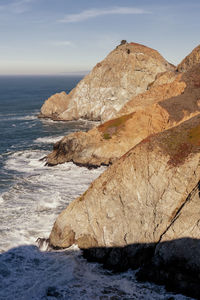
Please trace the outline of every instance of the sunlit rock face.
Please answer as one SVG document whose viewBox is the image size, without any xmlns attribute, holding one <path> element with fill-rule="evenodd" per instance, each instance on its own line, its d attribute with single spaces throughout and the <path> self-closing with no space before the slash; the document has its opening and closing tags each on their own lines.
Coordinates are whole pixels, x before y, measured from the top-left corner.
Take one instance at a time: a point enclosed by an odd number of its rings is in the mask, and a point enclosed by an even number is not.
<svg viewBox="0 0 200 300">
<path fill-rule="evenodd" d="M 200 114 L 188 121 L 184 122 L 178 126 L 153 136 L 149 137 L 134 147 L 111 166 L 95 181 L 85 193 L 70 204 L 61 214 L 56 221 L 50 237 L 50 241 L 53 246 L 63 247 L 67 247 L 74 243 L 81 247 L 84 239 L 84 247 L 92 247 L 96 246 L 103 247 L 124 246 L 135 243 L 149 243 L 158 242 L 165 231 L 173 220 L 177 212 L 199 181 L 200 175 Z M 179 237 L 179 226 L 172 225 L 178 232 L 174 235 L 173 230 L 168 232 L 167 238 L 170 239 L 170 232 L 173 237 Z M 191 226 L 184 224 L 184 234 L 190 235 Z M 192 237 L 197 237 L 198 229 Z"/>
<path fill-rule="evenodd" d="M 195 48 L 194 48 L 192 52 L 183 59 L 181 63 L 177 66 L 177 70 L 180 72 L 184 72 L 188 70 L 194 66 L 195 65 L 199 63 L 200 63 L 200 45 L 199 45 Z"/>
<path fill-rule="evenodd" d="M 105 121 L 114 117 L 117 111 L 121 109 L 125 102 L 129 101 L 134 96 L 147 90 L 149 84 L 153 82 L 158 73 L 176 69 L 170 64 L 155 50 L 139 44 L 133 43 L 126 43 L 119 46 L 115 49 L 102 61 L 97 64 L 87 76 L 86 75 L 69 94 L 69 95 L 62 93 L 60 98 L 58 94 L 54 95 L 47 100 L 42 107 L 40 117 L 52 117 L 53 119 L 66 120 L 70 120 L 82 118 L 93 120 L 100 120 Z"/>
<path fill-rule="evenodd" d="M 157 133 L 175 126 L 200 113 L 200 84 L 198 87 L 198 82 L 200 82 L 200 65 L 197 65 L 188 71 L 177 75 L 169 74 L 163 74 L 157 78 L 155 82 L 148 91 L 132 98 L 129 102 L 128 101 L 118 113 L 118 117 L 102 124 L 86 133 L 84 132 L 73 133 L 65 137 L 54 145 L 54 150 L 47 157 L 47 164 L 54 165 L 72 160 L 74 163 L 92 167 L 111 164 L 117 159 L 123 155 L 134 146 L 150 135 Z M 171 81 L 171 77 L 175 78 L 173 82 L 165 83 L 158 85 L 157 81 L 162 82 Z"/>
</svg>

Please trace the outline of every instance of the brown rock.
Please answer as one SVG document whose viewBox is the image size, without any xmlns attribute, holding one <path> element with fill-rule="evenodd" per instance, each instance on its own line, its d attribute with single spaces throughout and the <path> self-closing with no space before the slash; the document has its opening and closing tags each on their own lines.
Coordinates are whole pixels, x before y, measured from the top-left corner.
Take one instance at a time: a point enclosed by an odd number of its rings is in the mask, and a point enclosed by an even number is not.
<svg viewBox="0 0 200 300">
<path fill-rule="evenodd" d="M 69 102 L 69 96 L 64 92 L 60 92 L 62 93 L 58 93 L 52 96 L 47 100 L 46 100 L 41 109 L 41 114 L 38 116 L 41 117 L 51 118 L 53 119 L 57 118 L 59 114 L 64 110 L 62 109 L 67 109 Z"/>
<path fill-rule="evenodd" d="M 124 106 L 119 113 L 119 117 L 115 119 L 106 122 L 98 127 L 91 130 L 87 133 L 74 133 L 65 137 L 54 146 L 54 151 L 48 155 L 47 163 L 53 165 L 68 161 L 72 161 L 78 164 L 89 166 L 98 166 L 102 164 L 108 164 L 112 163 L 134 146 L 148 136 L 175 126 L 199 113 L 200 109 L 200 88 L 197 86 L 200 81 L 200 67 L 197 65 L 184 74 L 176 76 L 174 82 L 161 85 L 152 86 L 150 90 L 135 97 Z"/>
<path fill-rule="evenodd" d="M 73 231 L 75 234 L 75 243 L 81 237 L 85 235 L 97 241 L 98 246 L 105 247 L 123 246 L 135 243 L 151 243 L 158 242 L 165 232 L 166 235 L 166 229 L 174 223 L 174 219 L 191 192 L 198 183 L 200 176 L 200 133 L 199 129 L 200 119 L 200 114 L 176 127 L 154 136 L 150 137 L 139 144 L 128 152 L 100 176 L 83 195 L 71 203 L 61 214 L 56 221 L 50 236 L 50 242 L 54 247 L 59 245 L 54 241 L 58 239 L 60 248 L 70 244 L 66 228 L 70 228 L 69 232 Z M 189 234 L 191 226 L 184 225 L 184 229 L 185 235 Z M 180 235 L 180 231 L 176 231 L 176 237 Z M 194 237 L 197 235 L 194 230 Z M 93 246 L 88 244 L 88 247 Z"/>
<path fill-rule="evenodd" d="M 89 74 L 71 91 L 66 99 L 66 103 L 59 102 L 58 107 L 60 108 L 52 108 L 52 101 L 55 105 L 57 101 L 57 95 L 55 100 L 53 95 L 49 100 L 47 100 L 41 110 L 41 116 L 50 117 L 52 112 L 54 119 L 56 114 L 57 119 L 62 120 L 70 120 L 84 118 L 94 120 L 106 120 L 111 119 L 124 104 L 134 96 L 147 90 L 149 84 L 154 81 L 157 74 L 169 70 L 174 70 L 174 66 L 170 65 L 157 51 L 142 45 L 134 43 L 127 43 L 119 46 L 108 55 L 104 60 L 97 64 Z"/>
<path fill-rule="evenodd" d="M 200 63 L 200 45 L 198 45 L 189 55 L 185 57 L 181 63 L 177 66 L 177 70 L 180 72 L 184 72 L 187 71 L 195 65 Z"/>
</svg>

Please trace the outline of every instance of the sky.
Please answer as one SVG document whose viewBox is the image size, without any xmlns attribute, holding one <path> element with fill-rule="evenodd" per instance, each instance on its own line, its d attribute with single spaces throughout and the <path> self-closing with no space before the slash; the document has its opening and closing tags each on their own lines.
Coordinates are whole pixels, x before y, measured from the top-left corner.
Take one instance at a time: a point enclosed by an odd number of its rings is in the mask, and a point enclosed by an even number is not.
<svg viewBox="0 0 200 300">
<path fill-rule="evenodd" d="M 176 65 L 200 43 L 200 0 L 96 0 L 0 0 L 0 75 L 35 74 L 81 74 L 89 71 L 98 62 L 102 60 L 124 39 L 130 42 L 137 42 L 158 50 L 168 61 Z"/>
</svg>

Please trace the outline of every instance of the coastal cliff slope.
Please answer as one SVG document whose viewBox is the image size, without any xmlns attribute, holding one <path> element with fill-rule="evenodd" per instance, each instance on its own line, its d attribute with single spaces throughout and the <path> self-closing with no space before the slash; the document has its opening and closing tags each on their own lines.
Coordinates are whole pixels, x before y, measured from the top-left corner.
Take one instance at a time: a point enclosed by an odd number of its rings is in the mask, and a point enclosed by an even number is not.
<svg viewBox="0 0 200 300">
<path fill-rule="evenodd" d="M 149 84 L 153 82 L 158 73 L 173 70 L 175 70 L 175 67 L 167 62 L 157 51 L 148 47 L 134 43 L 126 43 L 118 46 L 102 61 L 97 64 L 88 75 L 84 77 L 68 95 L 64 92 L 52 96 L 42 105 L 40 117 L 46 117 L 58 120 L 72 120 L 82 118 L 93 120 L 99 120 L 104 121 L 110 119 L 115 116 L 116 112 L 121 109 L 125 102 L 129 101 L 132 97 L 147 90 Z"/>
<path fill-rule="evenodd" d="M 177 67 L 177 71 L 182 72 L 184 72 L 188 70 L 196 64 L 198 64 L 200 61 L 200 45 L 199 45 L 195 48 L 194 48 L 192 52 L 182 60 L 182 61 Z"/>
<path fill-rule="evenodd" d="M 128 244 L 150 242 L 158 242 L 161 236 L 171 223 L 190 193 L 198 183 L 200 178 L 200 114 L 192 118 L 173 128 L 149 137 L 134 147 L 111 166 L 96 180 L 92 183 L 88 190 L 80 197 L 75 200 L 60 214 L 55 223 L 50 236 L 50 241 L 51 245 L 61 247 L 68 247 L 75 243 L 81 248 L 83 247 L 82 242 L 87 247 L 100 246 L 104 247 L 119 246 L 124 246 Z M 184 229 L 185 235 L 189 234 L 190 227 L 185 225 Z M 120 227 L 116 225 L 120 223 Z M 175 229 L 175 223 L 173 225 Z"/>
<path fill-rule="evenodd" d="M 148 264 L 152 264 L 149 272 L 139 273 L 139 279 L 146 279 L 163 284 L 177 276 L 174 286 L 180 291 L 193 296 L 200 296 L 198 287 L 199 283 L 195 274 L 200 273 L 199 247 L 200 243 L 199 236 L 199 225 L 200 203 L 199 193 L 200 179 L 200 114 L 177 126 L 158 134 L 149 137 L 134 147 L 105 171 L 99 178 L 95 180 L 84 194 L 72 202 L 58 217 L 53 227 L 50 237 L 50 243 L 52 247 L 64 248 L 76 243 L 84 251 L 85 257 L 102 262 L 105 266 L 119 270 L 130 268 L 136 268 L 147 265 L 145 270 L 149 270 Z"/>
<path fill-rule="evenodd" d="M 149 135 L 165 130 L 177 125 L 186 120 L 199 113 L 200 109 L 200 65 L 196 65 L 187 72 L 181 74 L 171 73 L 164 73 L 158 77 L 149 90 L 135 97 L 124 106 L 118 113 L 119 117 L 108 121 L 93 129 L 86 133 L 83 132 L 73 133 L 65 137 L 54 145 L 54 151 L 47 156 L 47 164 L 54 165 L 68 161 L 72 161 L 78 164 L 90 167 L 113 163 L 116 159 L 120 157 L 130 149 Z M 171 82 L 171 77 L 174 80 Z"/>
</svg>

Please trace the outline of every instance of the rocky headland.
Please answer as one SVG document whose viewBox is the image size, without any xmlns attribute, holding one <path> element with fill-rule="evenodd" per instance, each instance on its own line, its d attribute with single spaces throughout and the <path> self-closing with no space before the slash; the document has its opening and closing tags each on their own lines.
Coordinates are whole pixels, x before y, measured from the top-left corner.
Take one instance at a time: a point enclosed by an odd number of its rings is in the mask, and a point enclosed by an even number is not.
<svg viewBox="0 0 200 300">
<path fill-rule="evenodd" d="M 54 145 L 54 151 L 47 156 L 47 164 L 54 165 L 68 161 L 72 161 L 77 164 L 92 167 L 96 167 L 102 165 L 108 165 L 112 163 L 145 138 L 150 135 L 173 127 L 194 116 L 200 112 L 200 87 L 197 86 L 200 81 L 200 65 L 195 65 L 187 72 L 179 74 L 175 72 L 165 73 L 160 75 L 151 86 L 149 90 L 135 97 L 125 104 L 123 108 L 118 113 L 119 117 L 108 121 L 92 129 L 88 132 L 79 132 L 68 135 Z M 164 80 L 160 79 L 164 76 Z M 171 77 L 174 80 L 171 82 Z M 159 79 L 159 84 L 156 83 Z"/>
<path fill-rule="evenodd" d="M 138 279 L 154 281 L 165 284 L 174 290 L 190 295 L 200 297 L 199 288 L 199 278 L 195 275 L 200 272 L 199 248 L 200 242 L 199 216 L 200 210 L 200 114 L 177 126 L 158 134 L 150 136 L 131 149 L 104 172 L 90 187 L 83 195 L 75 200 L 60 214 L 55 223 L 50 236 L 50 244 L 54 247 L 64 248 L 76 244 L 83 250 L 87 258 L 101 262 L 107 267 L 120 271 L 129 268 L 141 268 Z M 151 268 L 151 272 L 141 272 Z"/>
<path fill-rule="evenodd" d="M 168 65 L 169 69 L 156 74 L 153 80 L 146 85 L 145 89 L 131 95 L 124 105 L 118 107 L 113 114 L 116 117 L 105 122 L 85 133 L 79 132 L 68 135 L 54 145 L 54 151 L 47 156 L 47 164 L 52 165 L 69 161 L 89 167 L 97 167 L 102 164 L 110 165 L 104 173 L 90 185 L 89 189 L 82 195 L 73 201 L 58 217 L 53 227 L 49 240 L 51 246 L 55 248 L 67 248 L 74 244 L 78 245 L 87 259 L 100 262 L 106 267 L 118 271 L 122 271 L 129 268 L 138 269 L 137 276 L 138 280 L 146 280 L 165 285 L 170 290 L 178 292 L 200 299 L 199 285 L 200 281 L 200 229 L 199 225 L 200 207 L 200 61 L 199 57 L 200 47 L 198 46 L 175 68 Z M 113 51 L 126 51 L 131 44 L 123 44 Z M 142 45 L 132 44 L 136 47 L 143 49 Z M 137 84 L 141 85 L 142 77 Z M 157 58 L 158 53 L 153 51 Z"/>
<path fill-rule="evenodd" d="M 122 108 L 122 106 L 134 96 L 147 90 L 149 84 L 153 82 L 158 73 L 176 69 L 175 67 L 167 62 L 157 51 L 148 47 L 135 43 L 124 43 L 116 47 L 103 61 L 97 63 L 97 64 L 88 75 L 84 77 L 68 95 L 64 92 L 52 96 L 47 100 L 45 102 L 41 109 L 40 117 L 51 118 L 54 120 L 76 120 L 82 118 L 93 120 L 98 120 L 105 121 L 114 117 L 116 113 Z"/>
</svg>

